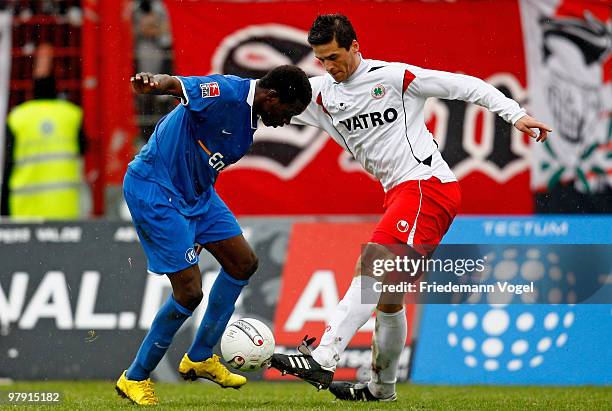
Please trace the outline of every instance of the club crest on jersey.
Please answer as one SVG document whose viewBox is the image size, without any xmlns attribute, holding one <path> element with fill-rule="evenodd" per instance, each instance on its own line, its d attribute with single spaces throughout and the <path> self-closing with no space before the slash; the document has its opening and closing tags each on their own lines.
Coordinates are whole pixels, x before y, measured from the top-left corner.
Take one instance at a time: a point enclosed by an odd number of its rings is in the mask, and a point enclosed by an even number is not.
<svg viewBox="0 0 612 411">
<path fill-rule="evenodd" d="M 382 98 L 385 94 L 385 87 L 380 83 L 378 83 L 372 88 L 371 93 L 372 97 L 376 99 L 378 99 Z"/>
<path fill-rule="evenodd" d="M 220 94 L 220 90 L 219 86 L 217 82 L 209 82 L 211 83 L 206 83 L 200 84 L 200 86 L 202 94 L 202 98 L 218 97 Z"/>
</svg>

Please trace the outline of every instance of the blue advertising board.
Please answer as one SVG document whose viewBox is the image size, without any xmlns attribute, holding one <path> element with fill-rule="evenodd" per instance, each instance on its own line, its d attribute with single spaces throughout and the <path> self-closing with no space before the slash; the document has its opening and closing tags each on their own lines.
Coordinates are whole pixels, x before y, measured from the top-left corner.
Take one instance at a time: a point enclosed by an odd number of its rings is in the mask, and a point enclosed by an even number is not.
<svg viewBox="0 0 612 411">
<path fill-rule="evenodd" d="M 413 360 L 411 379 L 416 383 L 439 384 L 549 384 L 554 385 L 599 384 L 612 384 L 612 351 L 608 343 L 612 340 L 612 274 L 610 270 L 612 255 L 604 253 L 607 247 L 592 247 L 600 251 L 598 256 L 585 252 L 581 257 L 572 256 L 574 264 L 579 257 L 586 268 L 596 260 L 594 277 L 602 284 L 594 298 L 574 304 L 529 304 L 524 301 L 512 301 L 506 304 L 489 304 L 485 298 L 456 304 L 423 304 Z M 533 260 L 527 261 L 530 267 L 544 267 L 541 274 L 551 282 L 558 278 L 571 279 L 573 274 L 567 271 L 562 264 L 551 264 L 568 256 L 559 254 L 559 243 L 571 248 L 571 244 L 582 244 L 579 248 L 584 250 L 587 244 L 612 244 L 612 217 L 573 217 L 557 216 L 552 217 L 484 217 L 470 217 L 458 218 L 445 238 L 445 244 L 486 244 L 506 254 L 505 261 L 492 268 L 494 274 L 510 276 L 513 269 L 520 277 L 527 264 L 517 253 L 508 257 L 510 244 L 534 245 Z M 550 297 L 554 300 L 555 290 L 551 290 Z"/>
</svg>

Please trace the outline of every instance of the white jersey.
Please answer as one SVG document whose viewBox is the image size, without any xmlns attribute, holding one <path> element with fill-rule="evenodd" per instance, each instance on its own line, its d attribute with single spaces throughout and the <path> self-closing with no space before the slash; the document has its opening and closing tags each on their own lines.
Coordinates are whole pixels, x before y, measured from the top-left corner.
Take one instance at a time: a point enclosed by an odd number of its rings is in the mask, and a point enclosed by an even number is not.
<svg viewBox="0 0 612 411">
<path fill-rule="evenodd" d="M 361 164 L 363 168 L 379 180 L 386 191 L 405 181 L 426 179 L 435 176 L 443 182 L 456 181 L 456 177 L 437 149 L 437 144 L 425 124 L 424 111 L 425 100 L 429 97 L 461 100 L 481 105 L 513 124 L 526 113 L 514 100 L 507 98 L 496 88 L 475 77 L 439 71 L 429 70 L 406 64 L 362 59 L 358 68 L 345 82 L 336 83 L 330 74 L 310 78 L 314 98 L 305 111 L 292 119 L 292 123 L 313 126 L 323 129 Z"/>
</svg>

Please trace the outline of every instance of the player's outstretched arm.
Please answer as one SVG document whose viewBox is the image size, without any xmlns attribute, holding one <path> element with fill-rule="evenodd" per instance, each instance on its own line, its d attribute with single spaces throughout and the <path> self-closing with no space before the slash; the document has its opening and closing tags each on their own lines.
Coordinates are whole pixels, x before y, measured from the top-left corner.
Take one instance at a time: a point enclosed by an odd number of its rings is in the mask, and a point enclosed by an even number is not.
<svg viewBox="0 0 612 411">
<path fill-rule="evenodd" d="M 500 91 L 492 85 L 478 78 L 467 75 L 427 69 L 407 65 L 409 71 L 414 73 L 415 78 L 409 86 L 406 92 L 422 97 L 435 97 L 445 99 L 460 100 L 479 105 L 498 115 L 509 123 L 513 124 L 526 115 L 526 111 L 515 101 L 507 97 Z"/>
<path fill-rule="evenodd" d="M 130 80 L 133 88 L 136 93 L 141 94 L 170 95 L 183 99 L 185 98 L 180 81 L 174 77 L 164 74 L 156 74 L 141 72 L 130 78 Z"/>
<path fill-rule="evenodd" d="M 537 142 L 542 142 L 546 141 L 549 132 L 552 132 L 552 128 L 544 123 L 538 121 L 534 118 L 528 115 L 525 115 L 515 122 L 514 125 L 517 129 L 527 134 L 531 137 L 536 139 Z M 537 133 L 532 129 L 538 129 L 540 133 Z"/>
</svg>

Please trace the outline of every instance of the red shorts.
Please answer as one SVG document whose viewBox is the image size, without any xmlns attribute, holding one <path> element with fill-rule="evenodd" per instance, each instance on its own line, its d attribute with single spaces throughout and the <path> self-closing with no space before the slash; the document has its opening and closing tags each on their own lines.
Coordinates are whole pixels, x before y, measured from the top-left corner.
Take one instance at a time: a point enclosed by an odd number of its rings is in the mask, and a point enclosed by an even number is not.
<svg viewBox="0 0 612 411">
<path fill-rule="evenodd" d="M 429 255 L 433 252 L 450 226 L 458 211 L 461 201 L 460 187 L 458 182 L 442 183 L 437 177 L 432 177 L 426 180 L 412 180 L 400 184 L 385 194 L 385 212 L 375 229 L 370 242 L 381 244 L 407 244 L 423 255 Z"/>
</svg>

